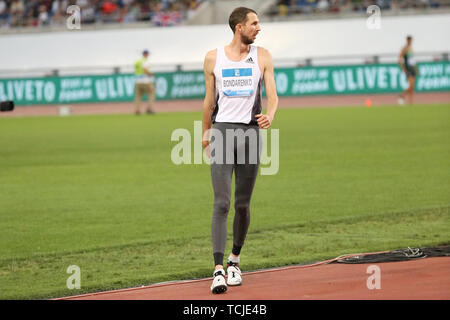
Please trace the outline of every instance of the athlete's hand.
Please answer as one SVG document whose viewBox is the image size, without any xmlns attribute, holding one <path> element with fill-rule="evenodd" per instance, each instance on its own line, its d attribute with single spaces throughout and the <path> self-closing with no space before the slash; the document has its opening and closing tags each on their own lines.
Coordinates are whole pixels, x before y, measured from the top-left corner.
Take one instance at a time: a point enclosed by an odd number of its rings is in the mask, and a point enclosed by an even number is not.
<svg viewBox="0 0 450 320">
<path fill-rule="evenodd" d="M 211 159 L 211 149 L 209 143 L 204 149 L 204 151 L 209 159 L 210 157 Z"/>
<path fill-rule="evenodd" d="M 273 120 L 273 118 L 268 115 L 260 114 L 255 115 L 255 116 L 257 120 L 259 127 L 263 129 L 267 129 L 270 127 Z"/>
<path fill-rule="evenodd" d="M 202 139 L 202 146 L 205 152 L 209 159 L 210 157 L 211 159 L 210 148 L 210 141 L 208 140 Z"/>
</svg>

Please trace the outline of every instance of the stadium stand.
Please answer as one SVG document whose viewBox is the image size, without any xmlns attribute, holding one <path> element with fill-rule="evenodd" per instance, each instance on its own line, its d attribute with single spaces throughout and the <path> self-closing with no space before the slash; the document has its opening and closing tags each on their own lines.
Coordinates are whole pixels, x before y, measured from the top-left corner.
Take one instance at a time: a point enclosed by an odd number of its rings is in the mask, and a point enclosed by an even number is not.
<svg viewBox="0 0 450 320">
<path fill-rule="evenodd" d="M 450 4 L 449 0 L 277 0 L 266 13 L 271 16 L 307 15 L 317 16 L 318 14 L 329 13 L 333 14 L 346 13 L 352 13 L 352 12 L 365 14 L 367 9 L 371 5 L 376 5 L 382 10 L 386 12 L 393 11 L 400 11 L 417 10 L 422 11 L 427 9 L 448 8 Z"/>
<path fill-rule="evenodd" d="M 203 0 L 159 0 L 155 1 L 151 0 L 32 0 L 28 1 L 20 0 L 0 0 L 0 27 L 7 28 L 30 27 L 39 27 L 63 25 L 67 8 L 71 5 L 76 5 L 80 7 L 81 17 L 81 23 L 86 24 L 121 23 L 127 23 L 143 21 L 148 21 L 157 26 L 167 26 L 179 24 L 183 19 L 187 19 Z"/>
<path fill-rule="evenodd" d="M 119 24 L 124 25 L 138 23 L 149 23 L 154 26 L 172 26 L 182 24 L 206 24 L 225 23 L 220 18 L 225 8 L 243 5 L 251 7 L 264 14 L 264 19 L 270 21 L 292 19 L 305 19 L 347 17 L 353 15 L 364 15 L 369 5 L 376 5 L 386 14 L 403 14 L 408 13 L 419 14 L 432 11 L 443 10 L 450 10 L 450 0 L 272 0 L 256 1 L 178 0 L 32 0 L 28 1 L 20 0 L 0 0 L 0 30 L 33 27 L 44 29 L 49 26 L 53 27 L 64 26 L 67 8 L 72 5 L 77 5 L 81 10 L 81 24 L 86 25 L 95 25 L 97 29 L 103 25 Z M 204 8 L 199 15 L 198 10 L 202 3 L 210 9 Z"/>
</svg>

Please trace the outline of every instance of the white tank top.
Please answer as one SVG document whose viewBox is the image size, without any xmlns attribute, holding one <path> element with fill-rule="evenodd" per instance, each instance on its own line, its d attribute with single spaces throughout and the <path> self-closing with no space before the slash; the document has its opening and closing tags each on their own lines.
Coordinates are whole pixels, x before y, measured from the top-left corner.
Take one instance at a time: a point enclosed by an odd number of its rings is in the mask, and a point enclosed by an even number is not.
<svg viewBox="0 0 450 320">
<path fill-rule="evenodd" d="M 235 62 L 228 59 L 225 53 L 224 47 L 218 48 L 214 71 L 215 79 L 215 108 L 212 117 L 212 122 L 229 122 L 234 123 L 257 124 L 255 115 L 261 113 L 262 107 L 261 103 L 262 83 L 262 75 L 258 63 L 258 51 L 257 46 L 251 45 L 248 56 L 241 61 Z"/>
</svg>

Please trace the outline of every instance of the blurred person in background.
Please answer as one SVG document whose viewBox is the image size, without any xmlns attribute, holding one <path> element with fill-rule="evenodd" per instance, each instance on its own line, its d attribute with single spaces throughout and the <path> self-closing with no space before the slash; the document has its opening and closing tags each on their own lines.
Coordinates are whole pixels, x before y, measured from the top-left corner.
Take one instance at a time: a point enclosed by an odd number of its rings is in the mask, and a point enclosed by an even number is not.
<svg viewBox="0 0 450 320">
<path fill-rule="evenodd" d="M 340 1 L 339 7 L 339 11 L 344 13 L 348 13 L 352 11 L 352 5 L 351 0 L 337 0 Z"/>
<path fill-rule="evenodd" d="M 131 3 L 126 4 L 127 9 L 123 17 L 123 22 L 127 23 L 128 22 L 135 22 L 138 20 L 140 13 L 140 4 L 134 1 L 128 1 Z"/>
<path fill-rule="evenodd" d="M 125 21 L 125 18 L 129 11 L 131 3 L 134 1 L 132 0 L 118 0 L 119 11 L 118 12 L 119 16 L 118 17 L 118 22 L 121 23 Z"/>
<path fill-rule="evenodd" d="M 418 2 L 417 6 L 420 8 L 426 8 L 430 6 L 430 1 L 428 0 L 418 0 Z"/>
<path fill-rule="evenodd" d="M 143 94 L 147 94 L 148 98 L 147 106 L 146 111 L 147 114 L 153 114 L 153 104 L 155 97 L 154 73 L 150 71 L 150 67 L 148 59 L 150 53 L 148 50 L 144 50 L 142 54 L 142 58 L 136 61 L 134 66 L 135 68 L 135 115 L 141 115 L 140 108 Z"/>
<path fill-rule="evenodd" d="M 402 105 L 405 103 L 405 98 L 409 98 L 408 99 L 409 104 L 413 104 L 414 93 L 416 76 L 417 76 L 418 72 L 417 66 L 414 57 L 412 46 L 412 36 L 408 35 L 406 39 L 406 45 L 402 49 L 400 53 L 398 62 L 401 68 L 405 74 L 409 84 L 409 87 L 399 96 L 398 103 Z"/>
<path fill-rule="evenodd" d="M 328 0 L 318 0 L 317 7 L 317 11 L 322 12 L 327 12 L 329 8 L 329 4 Z"/>
<path fill-rule="evenodd" d="M 10 26 L 10 14 L 7 1 L 1 0 L 0 1 L 0 28 L 4 27 L 9 28 Z"/>
<path fill-rule="evenodd" d="M 180 23 L 183 16 L 180 10 L 180 4 L 176 2 L 164 1 L 158 3 L 154 8 L 154 10 L 151 15 L 151 21 L 154 25 L 163 27 L 172 26 L 178 25 Z"/>
<path fill-rule="evenodd" d="M 293 2 L 290 0 L 277 0 L 278 15 L 281 16 L 287 16 L 290 12 L 291 5 L 293 5 Z"/>
<path fill-rule="evenodd" d="M 433 8 L 437 8 L 441 7 L 441 6 L 443 2 L 442 0 L 430 0 L 430 7 Z M 448 7 L 450 4 L 447 0 L 446 6 Z"/>
<path fill-rule="evenodd" d="M 10 10 L 11 16 L 11 25 L 15 27 L 15 26 L 19 26 L 23 25 L 23 16 L 25 12 L 25 8 L 24 1 L 22 0 L 14 0 L 11 4 Z"/>
<path fill-rule="evenodd" d="M 341 8 L 342 6 L 342 10 L 344 10 L 345 2 L 346 1 L 336 0 L 329 0 L 329 7 L 328 11 L 334 13 L 341 12 Z"/>
<path fill-rule="evenodd" d="M 300 12 L 303 13 L 309 14 L 315 12 L 316 10 L 317 4 L 317 0 L 297 0 L 297 6 L 300 8 Z"/>
<path fill-rule="evenodd" d="M 101 18 L 102 22 L 113 22 L 118 20 L 118 5 L 113 1 L 107 0 L 103 1 L 103 2 L 101 6 Z"/>
<path fill-rule="evenodd" d="M 38 25 L 39 7 L 39 2 L 40 1 L 36 0 L 25 1 L 25 25 L 31 27 L 36 26 Z"/>
<path fill-rule="evenodd" d="M 197 1 L 193 0 L 182 0 L 182 3 L 184 6 L 185 17 L 189 19 L 194 13 L 199 4 Z"/>
<path fill-rule="evenodd" d="M 39 12 L 37 22 L 39 27 L 40 26 L 46 26 L 50 24 L 50 19 L 46 5 L 42 4 L 39 7 Z"/>
<path fill-rule="evenodd" d="M 360 12 L 365 12 L 366 8 L 364 7 L 363 0 L 351 0 L 352 4 L 353 11 Z"/>
<path fill-rule="evenodd" d="M 76 0 L 76 5 L 80 7 L 81 24 L 82 23 L 87 23 L 85 24 L 94 23 L 96 19 L 95 12 L 95 6 L 90 2 L 92 1 L 84 0 Z"/>
<path fill-rule="evenodd" d="M 56 0 L 52 2 L 50 10 L 50 14 L 51 24 L 54 25 L 62 25 L 63 23 L 63 17 L 61 13 L 62 8 L 61 7 L 62 4 L 60 0 Z"/>
</svg>

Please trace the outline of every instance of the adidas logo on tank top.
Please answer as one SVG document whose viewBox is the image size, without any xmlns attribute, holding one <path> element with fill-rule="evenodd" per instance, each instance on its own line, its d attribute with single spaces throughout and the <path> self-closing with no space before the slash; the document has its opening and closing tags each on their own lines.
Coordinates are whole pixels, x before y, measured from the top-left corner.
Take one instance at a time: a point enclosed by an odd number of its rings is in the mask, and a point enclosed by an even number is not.
<svg viewBox="0 0 450 320">
<path fill-rule="evenodd" d="M 250 57 L 244 62 L 248 63 L 252 63 L 253 65 L 254 62 L 252 58 Z"/>
</svg>

